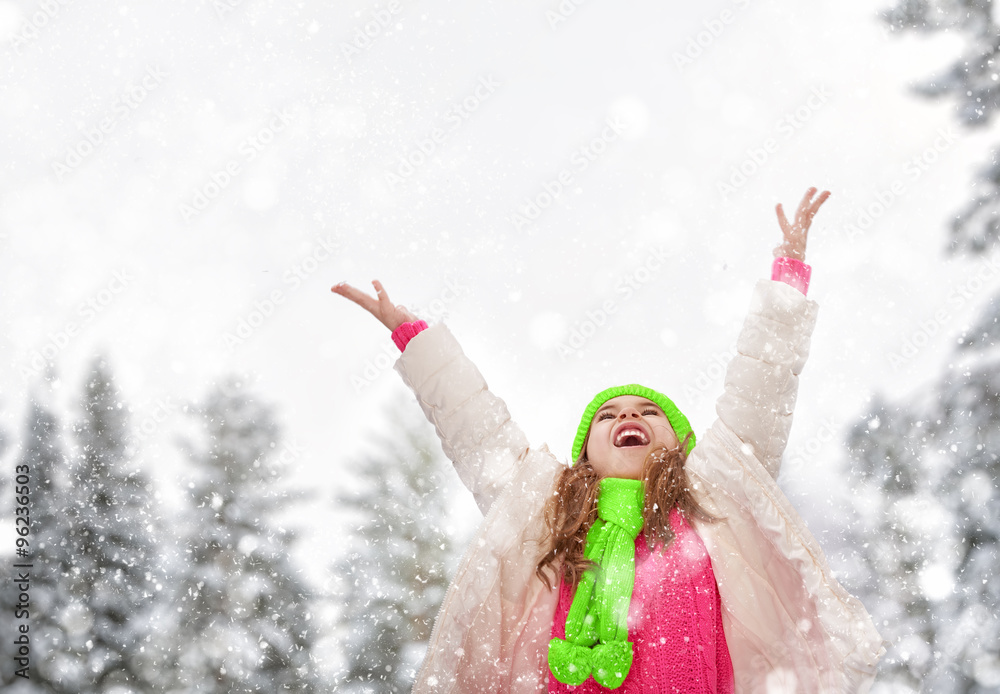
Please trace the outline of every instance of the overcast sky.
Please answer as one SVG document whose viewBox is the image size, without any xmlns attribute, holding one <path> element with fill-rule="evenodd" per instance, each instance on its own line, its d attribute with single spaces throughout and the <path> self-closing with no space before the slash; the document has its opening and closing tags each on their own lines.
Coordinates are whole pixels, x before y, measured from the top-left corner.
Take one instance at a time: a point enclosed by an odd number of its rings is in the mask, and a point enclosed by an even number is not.
<svg viewBox="0 0 1000 694">
<path fill-rule="evenodd" d="M 231 371 L 243 374 L 256 393 L 277 404 L 298 483 L 317 487 L 324 507 L 367 439 L 392 432 L 384 407 L 391 399 L 416 404 L 391 367 L 398 353 L 381 324 L 328 290 L 341 279 L 366 288 L 379 277 L 394 300 L 450 327 L 533 442 L 566 459 L 581 410 L 593 394 L 609 385 L 637 381 L 671 394 L 701 434 L 711 423 L 723 373 L 756 280 L 769 274 L 772 248 L 781 240 L 773 205 L 793 209 L 810 184 L 834 192 L 815 220 L 807 257 L 820 313 L 781 481 L 826 547 L 835 548 L 844 522 L 843 433 L 875 391 L 903 398 L 948 365 L 955 338 L 1000 284 L 999 266 L 945 258 L 946 222 L 966 202 L 971 176 L 993 142 L 989 133 L 957 129 L 949 106 L 912 96 L 907 85 L 942 69 L 960 48 L 957 37 L 889 37 L 874 16 L 886 3 L 860 1 L 556 2 L 161 0 L 144 3 L 0 0 L 3 69 L 0 75 L 0 363 L 2 423 L 19 438 L 26 398 L 45 355 L 61 374 L 55 405 L 69 417 L 91 354 L 108 353 L 136 422 L 149 425 L 141 460 L 170 489 L 183 468 L 171 437 L 185 426 L 181 408 Z M 329 514 L 297 510 L 296 523 L 331 538 Z M 337 549 L 307 534 L 312 565 Z"/>
</svg>

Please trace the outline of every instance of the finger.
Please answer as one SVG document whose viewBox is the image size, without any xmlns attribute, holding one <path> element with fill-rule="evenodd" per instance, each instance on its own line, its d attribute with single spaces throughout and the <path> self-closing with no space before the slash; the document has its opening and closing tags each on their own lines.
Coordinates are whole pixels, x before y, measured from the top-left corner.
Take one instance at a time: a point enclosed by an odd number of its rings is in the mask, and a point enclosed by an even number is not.
<svg viewBox="0 0 1000 694">
<path fill-rule="evenodd" d="M 790 231 L 788 222 L 783 210 L 782 204 L 778 203 L 776 206 L 776 211 L 778 219 L 779 224 L 784 234 L 787 235 Z"/>
<path fill-rule="evenodd" d="M 384 315 L 387 315 L 394 307 L 388 296 L 388 295 L 383 286 L 378 280 L 373 280 L 372 284 L 375 288 L 380 307 Z"/>
<path fill-rule="evenodd" d="M 363 293 L 351 285 L 345 282 L 340 282 L 332 287 L 331 291 L 344 297 L 353 300 L 357 300 Z"/>
<path fill-rule="evenodd" d="M 812 219 L 818 211 L 820 207 L 830 195 L 830 191 L 824 191 L 810 206 L 804 221 L 810 224 Z"/>
<path fill-rule="evenodd" d="M 818 198 L 814 201 L 813 206 L 813 213 L 815 213 L 821 206 L 831 195 L 830 191 L 823 191 Z"/>
<path fill-rule="evenodd" d="M 803 218 L 805 214 L 807 214 L 811 204 L 811 199 L 817 189 L 814 187 L 810 187 L 806 192 L 801 201 L 796 214 L 796 219 L 797 221 Z"/>
<path fill-rule="evenodd" d="M 363 292 L 344 282 L 342 282 L 332 287 L 331 291 L 340 295 L 352 301 L 368 311 L 374 313 L 376 306 L 374 299 Z"/>
</svg>

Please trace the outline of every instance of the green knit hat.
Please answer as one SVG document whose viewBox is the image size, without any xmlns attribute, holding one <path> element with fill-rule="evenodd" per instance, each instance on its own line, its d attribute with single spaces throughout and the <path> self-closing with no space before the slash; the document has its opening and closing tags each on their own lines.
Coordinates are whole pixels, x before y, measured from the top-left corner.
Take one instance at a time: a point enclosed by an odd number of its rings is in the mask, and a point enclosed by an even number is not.
<svg viewBox="0 0 1000 694">
<path fill-rule="evenodd" d="M 584 442 L 595 414 L 604 403 L 613 398 L 625 395 L 631 395 L 646 398 L 655 403 L 662 409 L 679 441 L 683 442 L 686 436 L 692 433 L 686 451 L 688 455 L 695 444 L 695 437 L 687 419 L 670 399 L 659 392 L 638 384 L 630 384 L 608 388 L 598 393 L 586 408 L 581 419 L 573 445 L 571 461 L 575 464 L 582 452 Z"/>
</svg>

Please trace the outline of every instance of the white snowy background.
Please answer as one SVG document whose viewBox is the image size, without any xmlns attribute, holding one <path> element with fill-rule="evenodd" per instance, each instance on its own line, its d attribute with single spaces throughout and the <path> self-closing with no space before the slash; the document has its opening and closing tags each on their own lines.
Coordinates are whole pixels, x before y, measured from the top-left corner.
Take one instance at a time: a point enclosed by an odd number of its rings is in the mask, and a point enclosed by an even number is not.
<svg viewBox="0 0 1000 694">
<path fill-rule="evenodd" d="M 136 426 L 146 425 L 141 457 L 168 500 L 185 464 L 172 439 L 183 426 L 182 406 L 233 370 L 278 407 L 297 484 L 320 492 L 311 506 L 291 509 L 289 522 L 304 530 L 299 559 L 318 583 L 339 547 L 334 491 L 367 439 L 393 432 L 384 404 L 400 397 L 418 407 L 390 366 L 398 354 L 383 326 L 329 289 L 341 280 L 366 288 L 379 277 L 392 297 L 433 322 L 445 320 L 530 438 L 566 459 L 581 409 L 594 393 L 609 385 L 638 380 L 673 396 L 700 434 L 710 425 L 723 373 L 756 280 L 769 274 L 772 248 L 781 240 L 773 205 L 792 211 L 810 184 L 833 192 L 814 223 L 807 255 L 820 312 L 781 482 L 826 549 L 839 552 L 848 510 L 842 437 L 874 391 L 901 398 L 942 370 L 958 335 L 1000 283 L 997 265 L 945 258 L 946 223 L 968 198 L 968 185 L 991 137 L 956 127 L 950 107 L 910 95 L 907 86 L 945 66 L 960 48 L 954 37 L 890 36 L 875 18 L 884 3 L 864 1 L 555 2 L 158 0 L 140 3 L 4 0 L 0 2 L 0 355 L 2 427 L 19 437 L 28 390 L 41 379 L 39 353 L 57 364 L 61 410 L 72 413 L 90 355 L 108 353 Z M 512 220 L 530 198 L 545 209 L 525 225 Z"/>
</svg>

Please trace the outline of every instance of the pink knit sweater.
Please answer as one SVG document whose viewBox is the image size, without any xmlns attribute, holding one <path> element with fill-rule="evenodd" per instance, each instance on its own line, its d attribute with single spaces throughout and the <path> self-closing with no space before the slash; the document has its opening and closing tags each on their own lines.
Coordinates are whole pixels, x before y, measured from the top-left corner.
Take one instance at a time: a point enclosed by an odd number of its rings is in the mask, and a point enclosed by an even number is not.
<svg viewBox="0 0 1000 694">
<path fill-rule="evenodd" d="M 628 675 L 616 692 L 627 694 L 649 693 L 730 694 L 735 691 L 733 669 L 722 625 L 720 597 L 710 559 L 702 540 L 675 507 L 668 518 L 676 537 L 663 555 L 659 550 L 650 553 L 643 533 L 635 541 L 636 578 L 628 619 L 629 639 L 633 644 L 634 660 Z M 574 588 L 563 581 L 550 637 L 564 638 L 566 618 L 574 595 Z M 591 678 L 577 687 L 558 682 L 550 672 L 548 692 L 564 694 L 604 694 L 608 691 Z"/>
</svg>

